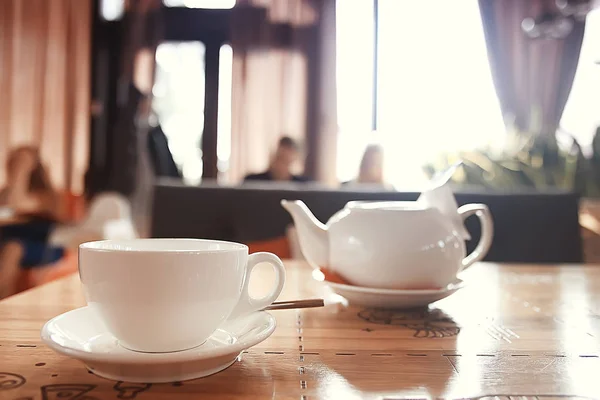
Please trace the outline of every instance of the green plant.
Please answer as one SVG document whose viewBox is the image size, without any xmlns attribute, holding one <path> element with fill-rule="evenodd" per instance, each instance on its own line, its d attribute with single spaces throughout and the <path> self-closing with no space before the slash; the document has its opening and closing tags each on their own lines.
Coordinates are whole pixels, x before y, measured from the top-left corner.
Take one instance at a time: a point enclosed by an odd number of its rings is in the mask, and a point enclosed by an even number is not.
<svg viewBox="0 0 600 400">
<path fill-rule="evenodd" d="M 576 191 L 587 197 L 600 197 L 600 127 L 593 140 L 593 152 L 590 158 L 585 157 L 578 142 L 573 137 L 569 145 L 559 145 L 555 135 L 532 135 L 515 131 L 509 134 L 509 145 L 500 151 L 490 148 L 477 151 L 463 152 L 443 155 L 437 160 L 424 166 L 425 173 L 430 177 L 462 159 L 462 165 L 452 178 L 455 185 L 479 186 L 497 190 L 539 189 L 557 188 Z"/>
</svg>

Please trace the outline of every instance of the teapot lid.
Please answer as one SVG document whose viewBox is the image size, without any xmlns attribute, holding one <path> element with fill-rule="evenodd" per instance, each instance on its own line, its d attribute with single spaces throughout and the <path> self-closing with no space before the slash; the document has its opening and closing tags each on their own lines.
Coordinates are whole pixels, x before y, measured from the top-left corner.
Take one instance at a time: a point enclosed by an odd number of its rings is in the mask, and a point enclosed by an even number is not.
<svg viewBox="0 0 600 400">
<path fill-rule="evenodd" d="M 449 218 L 452 222 L 454 227 L 459 235 L 465 240 L 470 240 L 471 236 L 465 226 L 462 218 L 458 211 L 458 205 L 449 184 L 450 179 L 457 169 L 463 163 L 460 161 L 451 166 L 445 171 L 437 175 L 432 179 L 430 187 L 421 193 L 417 202 L 428 208 L 437 208 L 441 213 Z"/>
</svg>

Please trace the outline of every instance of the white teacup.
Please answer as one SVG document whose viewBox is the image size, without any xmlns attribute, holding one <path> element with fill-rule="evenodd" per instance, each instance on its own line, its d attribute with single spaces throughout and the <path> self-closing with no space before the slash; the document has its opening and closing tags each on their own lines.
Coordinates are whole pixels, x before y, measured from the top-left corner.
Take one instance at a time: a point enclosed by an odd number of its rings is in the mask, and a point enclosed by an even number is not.
<svg viewBox="0 0 600 400">
<path fill-rule="evenodd" d="M 170 352 L 184 350 L 201 345 L 227 319 L 257 311 L 271 304 L 279 295 L 285 282 L 285 269 L 280 259 L 271 253 L 256 253 L 248 256 L 248 247 L 242 244 L 220 241 L 193 239 L 136 239 L 132 240 L 110 240 L 85 243 L 79 246 L 79 273 L 88 305 L 93 308 L 122 346 L 132 350 L 146 352 Z M 276 273 L 274 287 L 268 296 L 260 299 L 252 298 L 247 291 L 252 269 L 261 262 L 271 263 Z"/>
</svg>

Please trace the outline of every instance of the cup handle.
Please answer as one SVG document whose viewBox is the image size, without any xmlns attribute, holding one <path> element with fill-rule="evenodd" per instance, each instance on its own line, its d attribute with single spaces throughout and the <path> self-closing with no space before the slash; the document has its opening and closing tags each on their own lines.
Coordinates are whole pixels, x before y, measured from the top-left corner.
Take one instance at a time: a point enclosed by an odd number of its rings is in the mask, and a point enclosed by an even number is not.
<svg viewBox="0 0 600 400">
<path fill-rule="evenodd" d="M 475 215 L 479 218 L 481 225 L 481 237 L 475 249 L 467 256 L 462 261 L 462 266 L 461 271 L 465 270 L 473 264 L 483 259 L 489 250 L 493 239 L 493 220 L 488 207 L 483 204 L 467 204 L 458 208 L 458 212 L 464 220 L 473 215 Z"/>
<path fill-rule="evenodd" d="M 284 286 L 286 274 L 285 268 L 282 262 L 278 257 L 271 253 L 263 252 L 260 252 L 249 255 L 246 269 L 246 273 L 242 289 L 240 300 L 230 315 L 228 319 L 232 319 L 258 311 L 272 304 L 279 296 Z M 259 299 L 253 298 L 249 293 L 249 287 L 250 277 L 255 266 L 263 262 L 271 264 L 275 272 L 275 285 L 268 295 Z"/>
</svg>

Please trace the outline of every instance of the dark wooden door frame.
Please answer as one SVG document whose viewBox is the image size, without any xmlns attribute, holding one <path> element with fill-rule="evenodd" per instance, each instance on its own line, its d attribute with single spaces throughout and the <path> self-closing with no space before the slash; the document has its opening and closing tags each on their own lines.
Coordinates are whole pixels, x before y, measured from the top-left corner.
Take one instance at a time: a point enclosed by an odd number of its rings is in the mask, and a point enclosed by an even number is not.
<svg viewBox="0 0 600 400">
<path fill-rule="evenodd" d="M 125 39 L 122 20 L 106 21 L 100 17 L 99 0 L 93 0 L 92 13 L 91 76 L 90 80 L 92 109 L 90 123 L 89 164 L 86 176 L 86 192 L 91 196 L 104 190 L 107 183 L 112 156 L 113 138 L 110 132 L 117 124 L 118 81 L 122 50 Z M 213 10 L 165 7 L 162 11 L 164 26 L 164 41 L 201 41 L 205 46 L 205 66 L 206 82 L 205 86 L 204 125 L 201 144 L 203 157 L 203 178 L 216 178 L 218 173 L 217 164 L 217 136 L 219 53 L 221 46 L 229 42 L 231 10 Z"/>
<path fill-rule="evenodd" d="M 215 10 L 193 9 L 175 7 L 165 9 L 165 41 L 201 41 L 205 47 L 205 69 L 204 124 L 201 142 L 203 168 L 202 179 L 216 179 L 218 175 L 217 141 L 219 90 L 220 48 L 230 40 L 230 30 L 231 10 Z"/>
<path fill-rule="evenodd" d="M 124 40 L 123 27 L 121 21 L 106 21 L 101 18 L 99 10 L 100 0 L 92 0 L 91 64 L 90 78 L 91 100 L 89 154 L 88 170 L 86 171 L 85 182 L 86 195 L 91 196 L 104 190 L 108 184 L 109 172 L 112 158 L 113 136 L 108 133 L 117 125 L 117 113 L 118 79 L 121 60 L 121 50 Z"/>
</svg>

